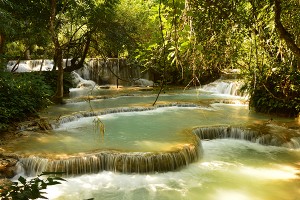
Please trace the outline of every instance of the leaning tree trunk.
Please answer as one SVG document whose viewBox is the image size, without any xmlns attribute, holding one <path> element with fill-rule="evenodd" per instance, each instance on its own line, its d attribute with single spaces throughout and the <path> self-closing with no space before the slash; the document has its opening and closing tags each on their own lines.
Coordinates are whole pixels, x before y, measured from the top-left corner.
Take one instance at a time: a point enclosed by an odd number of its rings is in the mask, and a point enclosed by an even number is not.
<svg viewBox="0 0 300 200">
<path fill-rule="evenodd" d="M 300 49 L 296 44 L 294 40 L 292 35 L 286 30 L 282 24 L 280 19 L 281 11 L 281 0 L 275 0 L 275 26 L 279 34 L 280 38 L 284 40 L 287 46 L 292 52 L 296 58 L 299 65 L 300 59 Z"/>
<path fill-rule="evenodd" d="M 86 35 L 86 40 L 85 40 L 83 52 L 80 58 L 72 58 L 71 61 L 71 66 L 65 66 L 67 67 L 63 70 L 66 72 L 71 72 L 78 69 L 82 68 L 84 66 L 84 62 L 88 52 L 90 46 L 91 38 L 92 37 L 90 32 L 89 31 Z"/>
</svg>

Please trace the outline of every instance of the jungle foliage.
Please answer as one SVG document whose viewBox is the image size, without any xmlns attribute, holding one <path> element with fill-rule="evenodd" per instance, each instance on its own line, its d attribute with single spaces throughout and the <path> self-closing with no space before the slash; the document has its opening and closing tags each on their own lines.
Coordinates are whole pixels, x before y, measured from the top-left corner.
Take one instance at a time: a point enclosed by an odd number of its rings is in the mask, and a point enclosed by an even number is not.
<svg viewBox="0 0 300 200">
<path fill-rule="evenodd" d="M 12 121 L 18 121 L 42 108 L 44 108 L 47 104 L 51 95 L 51 91 L 49 87 L 45 83 L 42 78 L 28 73 L 24 74 L 20 74 L 2 73 L 0 77 L 0 89 L 1 93 L 0 98 L 1 103 L 0 108 L 0 125 L 4 126 Z"/>
<path fill-rule="evenodd" d="M 7 126 L 13 122 L 19 122 L 28 117 L 32 117 L 37 116 L 37 111 L 45 108 L 52 103 L 50 100 L 56 89 L 56 82 L 57 72 L 29 73 L 18 73 L 2 72 L 0 75 L 0 130 L 7 128 Z M 65 90 L 66 92 L 71 86 L 71 79 L 70 74 L 65 74 L 64 82 Z"/>
<path fill-rule="evenodd" d="M 156 74 L 156 81 L 165 84 L 198 85 L 207 83 L 219 77 L 223 69 L 240 69 L 245 79 L 245 89 L 250 93 L 250 106 L 258 111 L 270 113 L 285 113 L 292 116 L 296 115 L 300 112 L 299 103 L 300 90 L 299 86 L 300 46 L 299 38 L 300 4 L 298 0 L 269 0 L 265 1 L 251 0 L 212 1 L 208 0 L 111 0 L 49 0 L 25 1 L 11 0 L 0 0 L 0 62 L 5 66 L 7 61 L 11 59 L 42 58 L 49 58 L 54 60 L 59 73 L 55 95 L 58 100 L 62 100 L 64 91 L 63 84 L 63 71 L 70 71 L 82 67 L 86 57 L 126 57 L 133 67 L 137 65 L 142 65 Z M 62 58 L 71 58 L 71 66 L 62 66 Z"/>
<path fill-rule="evenodd" d="M 54 173 L 50 172 L 43 172 L 43 173 L 34 178 L 27 180 L 23 177 L 21 176 L 19 177 L 17 182 L 8 183 L 5 185 L 0 186 L 0 199 L 4 200 L 15 199 L 25 200 L 34 199 L 47 199 L 44 195 L 46 194 L 43 190 L 50 186 L 54 185 L 61 184 L 62 181 L 66 180 L 58 176 L 59 175 L 63 174 L 58 172 Z M 47 178 L 43 178 L 43 176 L 47 176 Z"/>
</svg>

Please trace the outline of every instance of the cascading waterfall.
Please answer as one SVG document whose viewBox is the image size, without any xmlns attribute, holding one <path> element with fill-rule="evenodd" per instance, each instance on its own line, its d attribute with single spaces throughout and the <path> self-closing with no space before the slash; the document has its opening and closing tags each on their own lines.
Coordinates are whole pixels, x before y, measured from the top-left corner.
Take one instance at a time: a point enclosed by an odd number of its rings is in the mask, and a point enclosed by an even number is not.
<svg viewBox="0 0 300 200">
<path fill-rule="evenodd" d="M 228 95 L 237 96 L 247 97 L 247 94 L 243 94 L 240 90 L 243 85 L 243 82 L 236 80 L 217 80 L 209 84 L 205 85 L 201 88 L 203 91 L 212 92 L 212 93 Z"/>
<path fill-rule="evenodd" d="M 39 156 L 20 157 L 18 165 L 22 167 L 27 175 L 32 176 L 39 174 L 45 171 L 58 172 L 64 172 L 66 176 L 96 173 L 103 171 L 109 171 L 127 173 L 148 173 L 174 171 L 195 162 L 202 157 L 203 151 L 201 140 L 226 139 L 232 139 L 243 140 L 264 145 L 284 147 L 296 149 L 300 149 L 300 137 L 294 137 L 287 140 L 272 134 L 266 134 L 258 131 L 240 127 L 219 126 L 215 127 L 199 127 L 192 130 L 190 137 L 195 137 L 193 140 L 194 142 L 190 144 L 186 144 L 171 152 L 161 152 L 157 153 L 149 152 L 120 152 L 116 150 L 95 152 L 88 154 L 83 154 L 75 156 L 63 156 L 63 158 L 58 159 L 38 157 Z"/>
<path fill-rule="evenodd" d="M 198 137 L 190 132 L 185 133 L 189 139 L 190 143 L 185 143 L 178 145 L 171 150 L 159 152 L 123 152 L 115 150 L 102 150 L 78 155 L 62 156 L 62 158 L 55 159 L 36 156 L 20 157 L 19 165 L 22 166 L 26 174 L 33 176 L 39 174 L 44 171 L 61 172 L 65 172 L 67 176 L 81 174 L 95 173 L 106 170 L 111 171 L 127 173 L 147 173 L 173 171 L 188 165 L 198 160 L 202 155 L 202 146 Z M 196 108 L 198 106 L 194 104 L 182 104 L 175 103 L 171 104 L 159 105 L 155 107 L 129 107 L 109 109 L 97 112 L 83 112 L 68 116 L 63 117 L 55 122 L 52 126 L 55 129 L 66 123 L 72 122 L 82 118 L 99 116 L 103 116 L 108 114 L 132 112 L 152 111 L 158 108 L 173 107 L 185 108 L 186 107 Z"/>
<path fill-rule="evenodd" d="M 78 76 L 81 76 L 83 80 L 87 80 L 95 83 L 99 85 L 118 85 L 116 84 L 125 85 L 152 86 L 154 85 L 153 81 L 149 80 L 154 76 L 146 70 L 142 70 L 140 66 L 132 67 L 126 64 L 126 59 L 119 59 L 111 58 L 106 60 L 102 59 L 95 58 L 91 58 L 86 60 L 85 66 L 73 73 L 77 73 L 76 77 L 78 80 Z M 8 62 L 7 67 L 7 71 L 11 71 L 16 64 L 16 72 L 20 72 L 45 71 L 52 71 L 54 64 L 53 60 L 46 59 L 44 60 L 22 60 L 18 62 L 17 60 L 12 60 Z M 71 66 L 71 59 L 63 59 L 63 66 L 65 67 L 66 65 Z M 85 87 L 83 85 L 76 87 Z M 86 83 L 90 85 L 90 83 Z"/>
<path fill-rule="evenodd" d="M 227 138 L 228 139 L 236 139 L 243 140 L 264 145 L 276 146 L 283 147 L 287 147 L 291 149 L 299 149 L 300 145 L 300 136 L 296 133 L 288 138 L 287 137 L 283 137 L 276 134 L 268 133 L 264 133 L 261 131 L 253 130 L 249 128 L 237 127 L 222 126 L 218 126 L 216 127 L 200 127 L 193 130 L 193 133 L 197 135 L 201 140 L 223 139 Z"/>
<path fill-rule="evenodd" d="M 86 64 L 84 67 L 76 71 L 79 75 L 85 79 L 93 80 L 99 85 L 108 85 L 106 84 L 119 85 L 117 84 L 129 86 L 134 84 L 140 86 L 152 86 L 154 85 L 153 81 L 149 81 L 153 75 L 146 70 L 144 70 L 139 66 L 132 67 L 126 64 L 126 59 L 111 58 L 106 60 L 102 59 L 95 58 L 87 59 Z"/>
<path fill-rule="evenodd" d="M 137 152 L 125 153 L 114 151 L 103 151 L 86 155 L 74 156 L 61 159 L 50 159 L 33 156 L 25 158 L 20 158 L 19 165 L 24 169 L 26 174 L 32 176 L 39 174 L 46 171 L 57 172 L 64 172 L 66 176 L 84 174 L 97 173 L 103 171 L 109 171 L 127 173 L 149 173 L 173 171 L 188 165 L 193 162 L 197 161 L 202 153 L 202 149 L 197 139 L 196 138 L 194 144 L 185 145 L 176 151 L 172 152 L 158 153 L 153 153 L 149 152 L 143 153 Z"/>
<path fill-rule="evenodd" d="M 7 66 L 7 70 L 10 71 L 11 71 L 16 64 L 17 71 L 15 72 L 25 72 L 40 71 L 51 71 L 53 68 L 54 64 L 53 60 L 45 59 L 44 60 L 40 59 L 41 60 L 22 60 L 18 62 L 17 60 L 12 60 L 8 62 Z M 63 61 L 64 62 L 64 66 L 67 61 L 65 58 Z"/>
<path fill-rule="evenodd" d="M 94 81 L 90 80 L 86 80 L 82 78 L 79 74 L 73 71 L 72 73 L 71 71 L 71 74 L 73 78 L 73 83 L 76 84 L 77 89 L 78 88 L 87 87 L 92 88 L 96 86 L 96 83 Z"/>
<path fill-rule="evenodd" d="M 18 166 L 23 170 L 19 173 L 34 177 L 44 171 L 64 172 L 68 181 L 60 185 L 51 187 L 45 191 L 50 199 L 155 199 L 222 199 L 295 199 L 300 195 L 299 186 L 299 169 L 300 129 L 293 124 L 293 119 L 272 117 L 271 122 L 269 115 L 248 112 L 247 106 L 217 103 L 223 100 L 240 99 L 238 90 L 240 82 L 232 84 L 236 80 L 220 80 L 212 84 L 202 87 L 206 92 L 201 92 L 193 90 L 185 91 L 185 94 L 171 93 L 162 94 L 158 105 L 154 107 L 146 107 L 153 101 L 150 93 L 143 92 L 130 96 L 122 96 L 111 90 L 103 90 L 99 93 L 92 93 L 96 97 L 88 103 L 78 99 L 68 99 L 65 105 L 53 106 L 45 115 L 53 120 L 51 124 L 54 130 L 46 133 L 40 132 L 36 134 L 29 130 L 24 129 L 20 133 L 27 136 L 9 146 L 1 148 L 2 153 L 13 154 L 19 159 Z M 114 128 L 103 137 L 94 131 L 92 122 L 95 117 L 106 120 L 105 125 L 120 127 L 120 131 Z M 92 73 L 96 75 L 102 63 L 95 60 L 88 65 L 94 65 L 93 72 L 88 67 L 82 73 L 83 77 L 89 79 Z M 90 91 L 91 84 L 79 84 L 75 90 L 81 90 Z M 86 81 L 77 74 L 78 83 Z M 39 69 L 41 63 L 38 63 L 34 69 Z M 111 93 L 113 97 L 120 95 L 116 98 L 110 98 Z M 112 68 L 116 73 L 118 68 Z M 82 96 L 91 94 L 86 92 Z M 91 104 L 94 111 L 90 111 Z M 141 139 L 144 135 L 150 136 Z M 121 94 L 127 95 L 127 91 Z M 188 107 L 183 109 L 177 107 Z M 227 95 L 217 95 L 222 93 Z"/>
</svg>

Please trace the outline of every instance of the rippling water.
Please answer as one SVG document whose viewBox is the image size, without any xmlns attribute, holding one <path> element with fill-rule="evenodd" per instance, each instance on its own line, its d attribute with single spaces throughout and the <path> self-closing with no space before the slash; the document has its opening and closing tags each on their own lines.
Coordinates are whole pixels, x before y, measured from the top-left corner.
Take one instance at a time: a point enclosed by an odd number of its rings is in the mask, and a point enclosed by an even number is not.
<svg viewBox="0 0 300 200">
<path fill-rule="evenodd" d="M 60 185 L 50 187 L 46 191 L 50 199 L 86 199 L 91 198 L 104 200 L 161 199 L 177 200 L 182 199 L 191 200 L 195 199 L 212 200 L 300 200 L 300 183 L 299 174 L 300 150 L 280 147 L 264 146 L 254 143 L 230 139 L 202 140 L 204 155 L 200 160 L 176 171 L 161 173 L 135 174 L 124 174 L 107 171 L 103 171 L 96 174 L 88 174 L 69 178 Z M 229 97 L 211 95 L 206 93 L 199 94 L 195 91 L 190 91 L 184 94 L 165 94 L 160 97 L 160 103 L 193 103 L 199 107 L 164 107 L 146 111 L 119 113 L 113 113 L 99 116 L 105 127 L 104 143 L 94 129 L 93 123 L 94 117 L 86 117 L 61 124 L 53 131 L 45 135 L 37 135 L 15 142 L 8 150 L 28 154 L 48 154 L 53 155 L 63 153 L 70 154 L 74 153 L 89 152 L 96 148 L 113 148 L 126 151 L 164 151 L 189 140 L 184 132 L 198 126 L 231 125 L 245 126 L 268 123 L 272 116 L 250 112 L 247 105 L 214 103 L 228 98 Z M 91 104 L 87 102 L 67 103 L 66 105 L 51 107 L 44 115 L 53 117 L 61 115 L 70 115 L 81 110 L 90 111 L 92 105 L 93 111 L 111 108 L 123 107 L 150 106 L 156 96 L 148 94 L 141 96 L 125 96 L 114 98 L 93 100 Z M 293 123 L 295 119 L 272 117 L 273 123 Z M 284 133 L 287 128 L 277 129 L 276 127 L 272 129 Z M 237 97 L 230 97 L 231 102 L 240 99 Z"/>
</svg>

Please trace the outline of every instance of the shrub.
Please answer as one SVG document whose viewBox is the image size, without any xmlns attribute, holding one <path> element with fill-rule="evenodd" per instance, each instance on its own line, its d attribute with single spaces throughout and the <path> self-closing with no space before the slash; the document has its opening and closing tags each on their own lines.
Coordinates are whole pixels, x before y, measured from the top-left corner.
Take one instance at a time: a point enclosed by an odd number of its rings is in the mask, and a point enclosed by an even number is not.
<svg viewBox="0 0 300 200">
<path fill-rule="evenodd" d="M 50 103 L 49 99 L 53 93 L 51 89 L 45 82 L 43 76 L 39 76 L 33 73 L 20 73 L 16 74 L 4 72 L 3 71 L 0 75 L 0 129 L 6 126 L 13 121 L 19 121 L 29 115 L 35 114 L 38 110 L 46 107 Z"/>
<path fill-rule="evenodd" d="M 266 113 L 284 115 L 293 117 L 298 115 L 300 112 L 300 72 L 296 70 L 290 70 L 283 67 L 279 68 L 279 67 L 269 73 L 261 73 L 257 80 L 256 87 L 254 88 L 250 86 L 255 84 L 250 82 L 247 89 L 250 89 L 251 92 L 250 105 L 252 107 L 257 111 Z"/>
<path fill-rule="evenodd" d="M 63 174 L 59 172 L 54 173 L 50 172 L 43 172 L 43 173 L 39 175 L 35 178 L 33 178 L 30 180 L 26 180 L 24 177 L 20 176 L 18 180 L 20 182 L 13 182 L 10 184 L 0 186 L 0 199 L 18 199 L 22 200 L 33 199 L 39 199 L 37 198 L 48 199 L 44 196 L 45 192 L 41 191 L 45 189 L 49 186 L 60 184 L 62 183 L 59 181 L 65 181 L 65 180 L 57 176 L 53 176 L 53 175 L 58 174 Z M 45 179 L 43 179 L 40 177 L 45 175 L 49 176 Z"/>
</svg>

